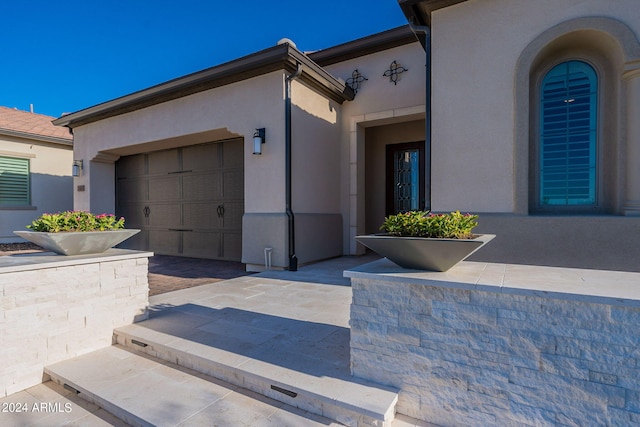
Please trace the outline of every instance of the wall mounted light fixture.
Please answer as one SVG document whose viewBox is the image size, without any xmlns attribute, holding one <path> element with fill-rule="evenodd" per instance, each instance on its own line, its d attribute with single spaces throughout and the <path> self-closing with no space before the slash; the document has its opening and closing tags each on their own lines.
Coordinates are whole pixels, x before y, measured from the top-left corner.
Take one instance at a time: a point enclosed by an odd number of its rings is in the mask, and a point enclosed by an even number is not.
<svg viewBox="0 0 640 427">
<path fill-rule="evenodd" d="M 77 177 L 81 175 L 83 168 L 83 161 L 82 159 L 80 160 L 74 160 L 72 166 L 72 175 L 73 177 Z"/>
<path fill-rule="evenodd" d="M 253 154 L 256 155 L 261 155 L 262 153 L 262 146 L 265 142 L 265 137 L 266 133 L 265 128 L 258 128 L 254 134 L 253 137 Z"/>
</svg>

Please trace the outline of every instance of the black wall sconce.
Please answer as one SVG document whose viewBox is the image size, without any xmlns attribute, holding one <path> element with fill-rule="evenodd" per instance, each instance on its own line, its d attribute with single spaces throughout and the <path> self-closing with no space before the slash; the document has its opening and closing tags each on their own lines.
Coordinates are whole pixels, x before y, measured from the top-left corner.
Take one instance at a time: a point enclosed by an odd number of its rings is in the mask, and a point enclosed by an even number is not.
<svg viewBox="0 0 640 427">
<path fill-rule="evenodd" d="M 74 160 L 72 166 L 72 176 L 74 177 L 78 177 L 80 176 L 83 169 L 83 160 Z"/>
<path fill-rule="evenodd" d="M 254 134 L 253 137 L 253 154 L 256 155 L 261 155 L 262 153 L 262 146 L 266 141 L 265 142 L 265 137 L 266 133 L 265 128 L 258 128 Z"/>
</svg>

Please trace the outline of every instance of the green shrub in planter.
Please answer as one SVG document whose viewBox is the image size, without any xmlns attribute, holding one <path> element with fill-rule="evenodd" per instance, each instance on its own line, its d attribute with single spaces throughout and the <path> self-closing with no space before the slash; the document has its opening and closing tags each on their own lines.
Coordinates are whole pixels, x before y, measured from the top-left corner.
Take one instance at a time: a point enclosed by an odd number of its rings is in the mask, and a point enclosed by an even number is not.
<svg viewBox="0 0 640 427">
<path fill-rule="evenodd" d="M 399 236 L 434 238 L 463 239 L 471 239 L 476 236 L 471 231 L 478 225 L 477 221 L 478 215 L 466 214 L 461 214 L 458 210 L 449 214 L 434 214 L 429 211 L 411 211 L 386 217 L 380 229 L 390 235 Z"/>
<path fill-rule="evenodd" d="M 124 229 L 124 225 L 125 219 L 121 216 L 118 220 L 113 214 L 103 214 L 95 215 L 91 213 L 83 211 L 66 211 L 52 214 L 45 213 L 31 223 L 27 228 L 37 232 L 75 232 L 106 231 Z"/>
</svg>

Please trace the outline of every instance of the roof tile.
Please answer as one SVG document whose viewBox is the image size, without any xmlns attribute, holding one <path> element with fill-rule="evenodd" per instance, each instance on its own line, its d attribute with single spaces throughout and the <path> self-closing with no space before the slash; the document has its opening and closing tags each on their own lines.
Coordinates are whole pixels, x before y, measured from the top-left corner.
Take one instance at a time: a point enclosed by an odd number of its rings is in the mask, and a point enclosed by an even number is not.
<svg viewBox="0 0 640 427">
<path fill-rule="evenodd" d="M 41 136 L 66 139 L 72 141 L 72 136 L 68 128 L 64 127 L 59 127 L 52 124 L 53 117 L 0 106 L 0 133 L 4 130 L 19 132 Z"/>
</svg>

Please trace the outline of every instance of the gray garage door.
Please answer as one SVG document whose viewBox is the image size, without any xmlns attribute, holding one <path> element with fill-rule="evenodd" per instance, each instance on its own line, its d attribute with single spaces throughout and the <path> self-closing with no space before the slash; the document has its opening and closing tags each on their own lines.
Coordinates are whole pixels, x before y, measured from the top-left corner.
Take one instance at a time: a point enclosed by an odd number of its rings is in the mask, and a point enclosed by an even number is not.
<svg viewBox="0 0 640 427">
<path fill-rule="evenodd" d="M 241 229 L 244 207 L 243 176 L 243 140 L 216 142 L 123 157 L 116 162 L 117 188 L 117 214 L 125 217 L 127 228 L 139 228 L 143 231 L 125 243 L 125 247 L 132 249 L 149 250 L 159 254 L 237 261 L 241 260 Z"/>
</svg>

